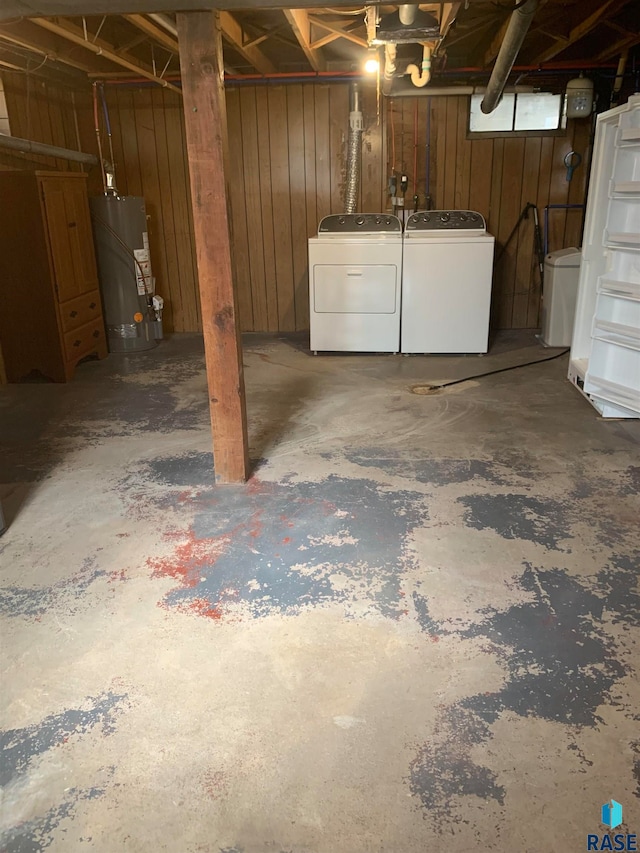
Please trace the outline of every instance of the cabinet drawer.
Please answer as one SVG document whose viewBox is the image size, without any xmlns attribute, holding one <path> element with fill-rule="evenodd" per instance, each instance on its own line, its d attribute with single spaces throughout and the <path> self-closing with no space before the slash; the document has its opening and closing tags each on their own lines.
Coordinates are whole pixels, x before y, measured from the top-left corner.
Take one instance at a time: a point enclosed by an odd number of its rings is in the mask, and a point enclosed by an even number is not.
<svg viewBox="0 0 640 853">
<path fill-rule="evenodd" d="M 100 293 L 96 290 L 60 304 L 59 309 L 63 334 L 64 333 L 83 326 L 91 321 L 100 317 L 102 312 L 101 306 Z"/>
<path fill-rule="evenodd" d="M 83 355 L 92 352 L 105 341 L 105 334 L 102 317 L 94 321 L 64 334 L 65 361 L 69 361 L 74 360 Z"/>
</svg>

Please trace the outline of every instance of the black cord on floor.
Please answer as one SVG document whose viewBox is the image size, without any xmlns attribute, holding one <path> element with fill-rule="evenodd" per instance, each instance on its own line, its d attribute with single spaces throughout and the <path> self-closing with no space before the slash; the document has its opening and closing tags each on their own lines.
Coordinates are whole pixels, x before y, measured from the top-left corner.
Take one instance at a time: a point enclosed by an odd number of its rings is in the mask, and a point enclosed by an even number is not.
<svg viewBox="0 0 640 853">
<path fill-rule="evenodd" d="M 553 360 L 567 354 L 571 348 L 565 348 L 565 349 L 551 356 L 524 363 L 493 370 L 444 383 L 440 385 L 436 385 L 430 386 L 436 389 L 445 388 L 475 379 L 525 367 Z"/>
</svg>

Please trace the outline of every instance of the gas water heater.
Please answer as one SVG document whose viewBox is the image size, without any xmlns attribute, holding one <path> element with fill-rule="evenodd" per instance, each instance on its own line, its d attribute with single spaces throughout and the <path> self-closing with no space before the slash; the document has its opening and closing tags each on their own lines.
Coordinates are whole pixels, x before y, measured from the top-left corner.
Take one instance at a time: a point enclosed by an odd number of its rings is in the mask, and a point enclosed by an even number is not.
<svg viewBox="0 0 640 853">
<path fill-rule="evenodd" d="M 143 198 L 106 193 L 101 196 L 91 198 L 90 203 L 99 280 L 101 288 L 109 352 L 135 352 L 154 348 L 162 335 L 162 317 L 163 299 L 155 294 L 155 281 L 151 269 L 146 212 Z"/>
</svg>

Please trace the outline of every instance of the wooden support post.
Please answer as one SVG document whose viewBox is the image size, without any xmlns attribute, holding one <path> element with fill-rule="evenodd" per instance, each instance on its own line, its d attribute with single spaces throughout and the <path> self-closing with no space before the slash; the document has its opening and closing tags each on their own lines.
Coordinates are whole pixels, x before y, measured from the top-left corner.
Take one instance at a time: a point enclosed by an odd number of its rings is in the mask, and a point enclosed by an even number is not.
<svg viewBox="0 0 640 853">
<path fill-rule="evenodd" d="M 224 165 L 227 151 L 227 138 L 221 31 L 218 11 L 195 11 L 177 14 L 177 20 L 187 145 L 199 287 L 202 312 L 207 377 L 213 440 L 216 481 L 220 483 L 237 483 L 245 481 L 249 474 L 248 443 L 241 342 L 237 319 L 232 269 L 231 246 Z"/>
</svg>

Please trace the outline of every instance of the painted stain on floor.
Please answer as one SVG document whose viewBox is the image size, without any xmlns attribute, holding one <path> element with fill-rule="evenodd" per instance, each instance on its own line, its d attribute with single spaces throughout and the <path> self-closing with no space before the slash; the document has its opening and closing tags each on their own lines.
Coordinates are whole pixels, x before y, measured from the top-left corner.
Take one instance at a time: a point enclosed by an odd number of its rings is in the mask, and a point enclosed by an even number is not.
<svg viewBox="0 0 640 853">
<path fill-rule="evenodd" d="M 78 602 L 82 599 L 94 582 L 100 578 L 107 578 L 107 572 L 96 568 L 96 557 L 87 557 L 83 562 L 82 568 L 77 572 L 49 586 L 29 587 L 8 586 L 0 589 L 0 614 L 15 617 L 39 618 L 53 608 L 62 607 L 68 615 L 74 613 Z"/>
<path fill-rule="evenodd" d="M 559 543 L 570 536 L 570 516 L 566 505 L 556 500 L 539 498 L 521 494 L 475 494 L 461 497 L 457 499 L 466 509 L 464 516 L 465 523 L 470 527 L 480 530 L 491 529 L 506 539 L 521 539 L 531 541 L 550 549 L 560 550 Z"/>
<path fill-rule="evenodd" d="M 85 789 L 79 789 L 74 787 L 67 790 L 63 802 L 51 808 L 42 816 L 20 823 L 0 833 L 0 842 L 2 853 L 39 853 L 52 843 L 55 831 L 63 820 L 72 819 L 78 803 L 83 800 L 92 800 L 104 796 L 106 789 L 102 787 L 92 787 Z M 89 843 L 92 838 L 86 838 L 79 841 Z"/>
<path fill-rule="evenodd" d="M 127 694 L 116 694 L 112 692 L 107 692 L 95 697 L 88 697 L 83 708 L 70 708 L 58 714 L 49 715 L 37 723 L 23 728 L 0 731 L 0 751 L 2 755 L 2 763 L 0 767 L 0 785 L 5 786 L 15 777 L 26 772 L 34 759 L 54 748 L 66 743 L 72 737 L 83 735 L 97 727 L 103 736 L 108 736 L 115 731 L 116 716 L 123 711 L 127 698 Z"/>
<path fill-rule="evenodd" d="M 424 807 L 432 812 L 437 822 L 451 819 L 453 797 L 471 794 L 503 802 L 504 790 L 491 770 L 470 760 L 470 748 L 490 741 L 493 736 L 490 726 L 505 712 L 512 712 L 523 718 L 539 718 L 574 727 L 596 727 L 604 723 L 597 711 L 604 705 L 613 703 L 612 689 L 630 670 L 619 661 L 617 645 L 603 630 L 602 619 L 605 605 L 616 606 L 601 587 L 599 594 L 560 569 L 542 569 L 526 564 L 517 584 L 531 600 L 511 607 L 503 612 L 489 612 L 486 619 L 457 634 L 462 638 L 484 638 L 491 644 L 486 651 L 500 660 L 506 671 L 505 685 L 498 691 L 470 696 L 443 710 L 440 715 L 439 737 L 419 749 L 411 767 L 410 786 Z M 440 630 L 427 613 L 426 602 L 416 601 L 418 616 L 424 631 Z"/>
<path fill-rule="evenodd" d="M 226 491 L 224 503 L 213 497 L 211 507 L 198 510 L 191 530 L 175 534 L 177 542 L 169 556 L 147 561 L 154 574 L 175 577 L 181 584 L 165 596 L 163 605 L 216 617 L 234 605 L 245 605 L 253 617 L 275 612 L 293 613 L 305 607 L 331 602 L 371 601 L 371 610 L 396 619 L 407 611 L 401 592 L 402 576 L 412 559 L 405 550 L 405 540 L 414 527 L 425 523 L 428 514 L 422 496 L 414 492 L 384 490 L 373 482 L 331 476 L 319 483 L 265 484 L 255 480 L 245 489 Z"/>
</svg>

